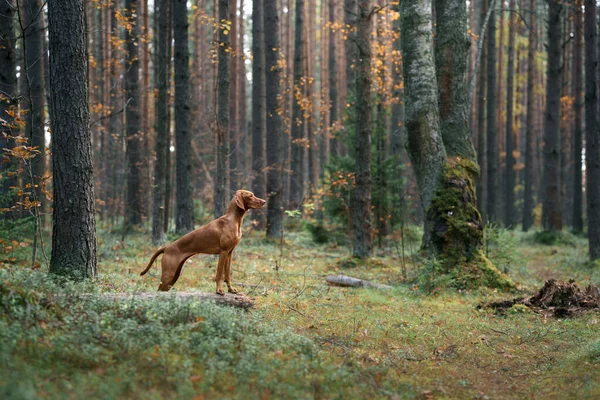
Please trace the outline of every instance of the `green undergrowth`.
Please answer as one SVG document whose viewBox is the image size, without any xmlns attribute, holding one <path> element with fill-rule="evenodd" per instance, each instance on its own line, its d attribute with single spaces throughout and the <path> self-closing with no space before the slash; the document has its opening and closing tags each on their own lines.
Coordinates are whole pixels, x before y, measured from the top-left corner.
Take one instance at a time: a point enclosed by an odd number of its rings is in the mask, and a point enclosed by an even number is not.
<svg viewBox="0 0 600 400">
<path fill-rule="evenodd" d="M 203 302 L 137 299 L 133 293 L 156 290 L 160 274 L 159 261 L 143 278 L 138 275 L 156 249 L 149 243 L 149 233 L 140 232 L 127 236 L 100 234 L 99 239 L 98 277 L 94 282 L 71 283 L 49 279 L 44 266 L 32 272 L 26 246 L 17 248 L 16 261 L 0 263 L 0 399 L 57 398 L 104 398 L 293 399 L 516 398 L 566 398 L 589 399 L 600 397 L 600 346 L 597 341 L 600 314 L 591 312 L 572 319 L 548 318 L 516 305 L 504 315 L 477 309 L 477 304 L 513 298 L 517 295 L 492 288 L 445 290 L 444 281 L 420 282 L 416 279 L 435 267 L 420 259 L 417 245 L 402 253 L 394 242 L 376 250 L 371 261 L 344 268 L 338 262 L 350 259 L 351 248 L 335 242 L 316 244 L 307 229 L 286 230 L 284 241 L 267 241 L 248 224 L 232 262 L 234 284 L 256 300 L 254 308 L 247 312 Z M 600 270 L 587 263 L 586 239 L 576 237 L 573 245 L 542 246 L 534 244 L 533 235 L 488 226 L 483 249 L 488 259 L 524 289 L 518 296 L 533 294 L 548 278 L 575 279 L 580 286 L 600 282 Z M 188 262 L 174 290 L 213 292 L 216 260 L 213 256 L 196 256 Z M 389 290 L 328 287 L 325 277 L 336 272 L 394 287 Z M 100 295 L 115 292 L 132 292 L 132 300 L 111 301 Z"/>
</svg>

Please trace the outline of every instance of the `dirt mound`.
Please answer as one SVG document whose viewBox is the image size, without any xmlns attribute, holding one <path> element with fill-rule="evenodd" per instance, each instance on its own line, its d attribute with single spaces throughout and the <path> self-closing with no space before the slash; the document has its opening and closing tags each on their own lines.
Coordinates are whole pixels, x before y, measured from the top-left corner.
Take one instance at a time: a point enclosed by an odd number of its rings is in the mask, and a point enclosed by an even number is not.
<svg viewBox="0 0 600 400">
<path fill-rule="evenodd" d="M 580 314 L 588 310 L 596 309 L 600 309 L 600 290 L 595 284 L 589 284 L 583 291 L 572 279 L 568 282 L 560 282 L 554 279 L 546 280 L 544 285 L 534 296 L 527 298 L 518 298 L 511 300 L 497 302 L 493 302 L 480 305 L 476 308 L 491 308 L 496 310 L 501 313 L 505 313 L 509 309 L 518 304 L 524 305 L 536 312 L 545 315 L 559 317 L 568 317 Z"/>
</svg>

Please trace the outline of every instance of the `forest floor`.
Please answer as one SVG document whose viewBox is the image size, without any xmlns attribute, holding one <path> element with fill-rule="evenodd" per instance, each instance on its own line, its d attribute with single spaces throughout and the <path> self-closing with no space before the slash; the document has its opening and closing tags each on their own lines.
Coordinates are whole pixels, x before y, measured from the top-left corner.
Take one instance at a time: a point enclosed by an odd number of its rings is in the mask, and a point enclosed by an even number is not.
<svg viewBox="0 0 600 400">
<path fill-rule="evenodd" d="M 286 233 L 284 241 L 269 242 L 249 228 L 233 256 L 233 281 L 256 301 L 253 310 L 245 311 L 199 302 L 181 302 L 167 299 L 119 301 L 96 298 L 88 293 L 154 291 L 159 284 L 160 262 L 144 277 L 138 276 L 155 250 L 147 233 L 133 233 L 122 243 L 117 235 L 100 235 L 98 245 L 99 277 L 94 283 L 64 284 L 48 278 L 43 266 L 34 272 L 26 265 L 31 247 L 26 239 L 11 248 L 0 269 L 0 397 L 5 398 L 210 398 L 357 398 L 442 398 L 517 399 L 530 398 L 585 399 L 600 398 L 600 313 L 592 311 L 573 318 L 560 319 L 544 316 L 518 304 L 503 314 L 477 309 L 478 304 L 533 294 L 547 279 L 574 280 L 582 287 L 591 282 L 600 283 L 600 268 L 588 265 L 585 239 L 567 234 L 556 245 L 535 244 L 534 234 L 495 229 L 486 247 L 491 260 L 521 286 L 521 294 L 486 290 L 463 292 L 447 289 L 425 293 L 414 280 L 424 266 L 409 250 L 417 249 L 418 233 L 413 229 L 413 241 L 405 244 L 405 258 L 398 246 L 377 249 L 375 262 L 351 268 L 339 268 L 351 250 L 342 244 L 314 244 L 310 234 L 297 226 Z M 174 290 L 214 292 L 215 257 L 198 255 L 188 262 Z M 342 274 L 394 286 L 391 290 L 331 287 L 324 282 L 328 274 Z"/>
</svg>

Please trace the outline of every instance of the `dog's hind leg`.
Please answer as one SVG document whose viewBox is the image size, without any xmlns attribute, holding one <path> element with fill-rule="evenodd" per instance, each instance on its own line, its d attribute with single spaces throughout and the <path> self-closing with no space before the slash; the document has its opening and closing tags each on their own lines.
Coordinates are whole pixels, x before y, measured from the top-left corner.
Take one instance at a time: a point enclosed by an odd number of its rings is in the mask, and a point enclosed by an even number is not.
<svg viewBox="0 0 600 400">
<path fill-rule="evenodd" d="M 175 282 L 178 276 L 178 268 L 181 261 L 179 257 L 169 254 L 166 251 L 161 261 L 162 272 L 161 275 L 161 283 L 158 288 L 159 291 L 168 291 L 172 286 Z"/>
</svg>

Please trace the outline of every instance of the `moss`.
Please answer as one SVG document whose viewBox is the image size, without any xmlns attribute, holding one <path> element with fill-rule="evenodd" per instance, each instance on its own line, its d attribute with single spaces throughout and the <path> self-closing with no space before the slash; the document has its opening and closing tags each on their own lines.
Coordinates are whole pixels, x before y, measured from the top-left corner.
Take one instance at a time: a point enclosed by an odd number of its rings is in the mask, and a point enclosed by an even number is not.
<svg viewBox="0 0 600 400">
<path fill-rule="evenodd" d="M 510 289 L 515 287 L 511 280 L 494 266 L 481 251 L 483 240 L 483 225 L 481 215 L 477 209 L 474 178 L 479 172 L 479 168 L 475 162 L 457 157 L 449 159 L 446 165 L 437 190 L 427 211 L 427 218 L 429 225 L 429 246 L 435 257 L 440 260 L 439 272 L 452 278 L 452 286 L 469 289 L 481 286 L 503 289 Z"/>
</svg>

